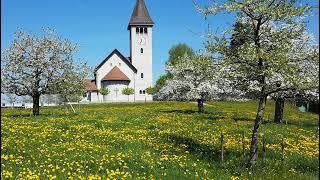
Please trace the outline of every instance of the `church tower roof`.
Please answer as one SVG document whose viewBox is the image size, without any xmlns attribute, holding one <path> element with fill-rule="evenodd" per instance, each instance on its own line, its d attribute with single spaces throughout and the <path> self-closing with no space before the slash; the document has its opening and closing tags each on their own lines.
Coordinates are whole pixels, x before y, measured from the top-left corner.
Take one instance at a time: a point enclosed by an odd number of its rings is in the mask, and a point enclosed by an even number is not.
<svg viewBox="0 0 320 180">
<path fill-rule="evenodd" d="M 137 25 L 146 25 L 153 26 L 154 23 L 151 18 L 148 11 L 146 6 L 144 0 L 136 0 L 135 8 L 134 9 L 132 13 L 130 21 L 128 27 L 128 31 L 130 28 L 130 26 Z"/>
</svg>

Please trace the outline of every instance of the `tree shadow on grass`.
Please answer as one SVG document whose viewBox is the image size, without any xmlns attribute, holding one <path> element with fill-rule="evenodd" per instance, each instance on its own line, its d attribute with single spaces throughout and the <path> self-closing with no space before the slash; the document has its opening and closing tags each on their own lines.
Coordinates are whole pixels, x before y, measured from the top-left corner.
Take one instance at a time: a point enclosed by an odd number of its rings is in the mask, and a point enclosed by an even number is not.
<svg viewBox="0 0 320 180">
<path fill-rule="evenodd" d="M 9 118 L 16 118 L 23 117 L 21 118 L 29 117 L 33 117 L 33 115 L 31 114 L 7 114 L 9 115 L 5 115 Z"/>
<path fill-rule="evenodd" d="M 29 112 L 28 113 L 24 112 L 19 114 L 20 113 L 9 114 L 5 115 L 9 118 L 32 118 L 36 120 L 36 119 L 43 118 L 69 118 L 74 117 L 78 115 L 78 113 L 72 113 L 68 114 L 62 113 L 41 113 L 37 116 L 33 116 L 33 114 Z"/>
<path fill-rule="evenodd" d="M 211 111 L 206 111 L 203 113 L 199 113 L 198 111 L 192 110 L 164 110 L 159 112 L 166 113 L 176 113 L 181 114 L 194 115 L 193 118 L 195 120 L 210 120 L 225 119 L 224 114 L 223 112 Z"/>
<path fill-rule="evenodd" d="M 159 112 L 166 113 L 174 113 L 189 114 L 198 114 L 198 111 L 190 110 L 164 110 Z"/>
<path fill-rule="evenodd" d="M 179 135 L 173 134 L 167 134 L 167 135 L 162 138 L 166 138 L 170 143 L 174 143 L 174 145 L 179 147 L 184 148 L 185 151 L 189 151 L 191 155 L 192 154 L 198 157 L 199 158 L 210 161 L 220 161 L 221 157 L 219 149 L 216 148 L 208 145 L 197 142 L 191 138 L 185 137 Z"/>
<path fill-rule="evenodd" d="M 288 120 L 287 123 L 289 125 L 293 125 L 301 127 L 308 128 L 318 127 L 319 125 L 319 121 L 303 120 Z M 285 121 L 284 122 L 285 124 Z"/>
<path fill-rule="evenodd" d="M 319 126 L 319 121 L 303 120 L 287 120 L 287 124 L 285 119 L 282 123 L 277 123 L 270 119 L 271 120 L 263 120 L 262 123 L 263 124 L 277 125 L 281 125 L 285 126 L 286 125 L 290 125 L 306 128 L 314 128 Z"/>
</svg>

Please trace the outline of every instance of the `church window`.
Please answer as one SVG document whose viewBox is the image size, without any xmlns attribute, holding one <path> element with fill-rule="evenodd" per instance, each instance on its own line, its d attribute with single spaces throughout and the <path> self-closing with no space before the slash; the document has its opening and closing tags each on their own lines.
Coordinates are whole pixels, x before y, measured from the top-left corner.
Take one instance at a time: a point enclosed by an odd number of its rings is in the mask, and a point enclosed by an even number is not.
<svg viewBox="0 0 320 180">
<path fill-rule="evenodd" d="M 112 66 L 112 63 L 110 63 L 110 66 Z"/>
<path fill-rule="evenodd" d="M 142 90 L 140 90 L 140 94 L 142 94 Z"/>
<path fill-rule="evenodd" d="M 141 47 L 140 52 L 143 53 L 143 48 L 142 49 Z"/>
<path fill-rule="evenodd" d="M 144 74 L 142 72 L 141 74 L 141 78 L 144 78 Z"/>
<path fill-rule="evenodd" d="M 141 27 L 140 29 L 140 33 L 143 33 L 143 28 Z"/>
<path fill-rule="evenodd" d="M 144 33 L 148 33 L 148 29 L 146 28 L 144 28 Z"/>
<path fill-rule="evenodd" d="M 136 31 L 137 35 L 139 32 L 139 28 L 137 26 Z"/>
<path fill-rule="evenodd" d="M 121 63 L 119 63 L 119 66 L 121 66 Z"/>
<path fill-rule="evenodd" d="M 143 90 L 143 94 L 145 94 L 145 90 Z"/>
</svg>

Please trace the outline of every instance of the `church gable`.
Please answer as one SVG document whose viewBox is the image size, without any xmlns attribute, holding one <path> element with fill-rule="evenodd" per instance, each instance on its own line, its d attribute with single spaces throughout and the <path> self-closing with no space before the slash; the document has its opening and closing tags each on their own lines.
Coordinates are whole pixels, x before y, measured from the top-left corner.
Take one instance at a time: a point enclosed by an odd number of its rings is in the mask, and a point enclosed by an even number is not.
<svg viewBox="0 0 320 180">
<path fill-rule="evenodd" d="M 122 61 L 124 63 L 131 69 L 132 69 L 136 74 L 137 70 L 131 63 L 130 58 L 127 58 L 122 55 L 116 48 L 115 50 L 108 55 L 95 69 L 95 73 L 106 63 L 107 63 L 109 59 L 115 55 L 117 55 Z"/>
<path fill-rule="evenodd" d="M 102 81 L 130 81 L 130 80 L 116 65 L 109 73 L 102 78 Z"/>
</svg>

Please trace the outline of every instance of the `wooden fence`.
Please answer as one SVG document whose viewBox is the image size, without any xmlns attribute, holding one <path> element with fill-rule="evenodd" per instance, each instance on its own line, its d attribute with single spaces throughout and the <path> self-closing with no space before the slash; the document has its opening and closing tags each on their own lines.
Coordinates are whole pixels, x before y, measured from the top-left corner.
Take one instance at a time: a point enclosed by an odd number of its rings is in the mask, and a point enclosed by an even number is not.
<svg viewBox="0 0 320 180">
<path fill-rule="evenodd" d="M 225 142 L 224 138 L 224 134 L 221 131 L 221 164 L 225 163 L 224 162 L 224 150 L 225 152 L 224 146 L 224 142 Z M 264 162 L 266 158 L 266 137 L 264 134 L 262 137 L 262 156 Z M 242 152 L 242 156 L 245 156 L 245 136 L 244 131 L 241 131 L 241 136 Z M 285 137 L 284 139 L 283 137 L 280 143 L 281 147 L 281 156 L 282 162 L 284 159 L 285 142 Z"/>
</svg>

